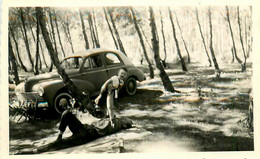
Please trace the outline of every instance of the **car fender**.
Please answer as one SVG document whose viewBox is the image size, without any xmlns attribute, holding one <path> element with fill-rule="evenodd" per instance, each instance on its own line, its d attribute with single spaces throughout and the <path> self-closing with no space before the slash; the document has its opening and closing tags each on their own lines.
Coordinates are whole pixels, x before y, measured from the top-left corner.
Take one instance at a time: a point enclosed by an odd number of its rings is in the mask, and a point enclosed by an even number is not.
<svg viewBox="0 0 260 159">
<path fill-rule="evenodd" d="M 145 80 L 146 79 L 144 73 L 139 69 L 135 67 L 129 67 L 127 68 L 128 72 L 128 76 L 127 79 L 130 77 L 135 77 L 137 81 L 138 80 L 140 82 Z"/>
<path fill-rule="evenodd" d="M 44 91 L 44 95 L 43 96 L 44 100 L 48 102 L 51 106 L 58 92 L 62 91 L 66 91 L 67 89 L 65 85 L 61 79 L 58 80 L 48 81 L 40 83 L 39 84 L 43 87 Z M 72 81 L 78 89 L 82 92 L 94 92 L 96 88 L 95 87 L 92 83 L 89 82 L 84 80 L 74 79 Z"/>
</svg>

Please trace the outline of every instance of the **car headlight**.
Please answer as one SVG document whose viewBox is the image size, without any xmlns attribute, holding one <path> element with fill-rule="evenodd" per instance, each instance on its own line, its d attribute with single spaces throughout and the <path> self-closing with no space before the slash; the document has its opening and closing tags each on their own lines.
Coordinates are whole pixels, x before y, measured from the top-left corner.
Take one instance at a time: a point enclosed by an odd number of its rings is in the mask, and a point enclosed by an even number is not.
<svg viewBox="0 0 260 159">
<path fill-rule="evenodd" d="M 39 86 L 38 90 L 37 91 L 40 96 L 43 96 L 44 92 L 44 90 L 42 86 Z"/>
<path fill-rule="evenodd" d="M 25 83 L 21 83 L 15 87 L 15 93 L 17 96 L 21 94 L 19 93 L 24 93 L 25 92 L 25 88 L 23 87 L 25 87 Z"/>
<path fill-rule="evenodd" d="M 33 92 L 36 92 L 40 95 L 38 96 L 43 96 L 44 92 L 44 88 L 42 86 L 38 84 L 39 85 L 34 85 L 32 89 Z"/>
</svg>

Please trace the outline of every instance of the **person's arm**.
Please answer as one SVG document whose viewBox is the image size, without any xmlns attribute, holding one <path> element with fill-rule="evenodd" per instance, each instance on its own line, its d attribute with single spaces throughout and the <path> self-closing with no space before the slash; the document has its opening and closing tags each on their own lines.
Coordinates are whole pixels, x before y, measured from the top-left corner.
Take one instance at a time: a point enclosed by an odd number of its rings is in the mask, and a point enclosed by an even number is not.
<svg viewBox="0 0 260 159">
<path fill-rule="evenodd" d="M 98 104 L 100 99 L 102 96 L 102 95 L 106 90 L 109 84 L 112 83 L 112 79 L 109 79 L 102 85 L 99 96 L 95 99 L 95 103 Z"/>
</svg>

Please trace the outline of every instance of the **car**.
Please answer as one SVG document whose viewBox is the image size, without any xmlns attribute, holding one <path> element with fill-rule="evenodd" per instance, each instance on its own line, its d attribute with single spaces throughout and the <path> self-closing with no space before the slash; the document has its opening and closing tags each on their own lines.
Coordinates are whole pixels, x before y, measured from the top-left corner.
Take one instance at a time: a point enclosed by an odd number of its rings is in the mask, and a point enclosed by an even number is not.
<svg viewBox="0 0 260 159">
<path fill-rule="evenodd" d="M 60 63 L 61 67 L 64 68 L 69 77 L 73 82 L 78 89 L 82 92 L 88 92 L 91 98 L 97 96 L 100 92 L 101 87 L 106 80 L 118 73 L 119 69 L 124 68 L 128 69 L 128 74 L 126 79 L 122 88 L 128 95 L 134 95 L 137 89 L 137 85 L 136 81 L 142 81 L 146 79 L 144 73 L 140 69 L 136 68 L 125 54 L 117 50 L 98 48 L 100 49 L 92 49 L 86 50 L 82 52 L 75 53 L 70 56 L 65 57 Z M 30 77 L 20 84 L 15 88 L 15 92 L 17 96 L 20 101 L 28 101 L 36 103 L 47 103 L 49 108 L 54 110 L 58 113 L 62 113 L 66 108 L 61 107 L 60 101 L 64 99 L 68 100 L 72 98 L 72 96 L 67 89 L 57 71 L 52 72 L 43 74 Z"/>
</svg>

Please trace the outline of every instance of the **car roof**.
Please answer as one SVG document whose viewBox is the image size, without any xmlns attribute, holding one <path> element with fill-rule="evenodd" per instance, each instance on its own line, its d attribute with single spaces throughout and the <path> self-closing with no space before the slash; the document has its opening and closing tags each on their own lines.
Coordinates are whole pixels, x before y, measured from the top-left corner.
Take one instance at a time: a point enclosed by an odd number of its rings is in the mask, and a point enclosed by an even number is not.
<svg viewBox="0 0 260 159">
<path fill-rule="evenodd" d="M 107 52 L 111 52 L 115 53 L 120 56 L 126 66 L 133 66 L 132 62 L 131 62 L 125 54 L 120 51 L 115 49 L 96 48 L 94 49 L 88 49 L 84 51 L 78 52 L 66 57 L 65 59 L 73 57 L 85 57 L 93 55 L 98 53 Z"/>
<path fill-rule="evenodd" d="M 120 51 L 113 49 L 97 48 L 93 49 L 89 49 L 82 51 L 71 54 L 73 55 L 66 56 L 66 58 L 75 57 L 84 57 L 92 55 L 97 53 L 108 52 L 113 52 L 118 54 L 122 54 Z"/>
</svg>

